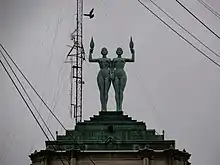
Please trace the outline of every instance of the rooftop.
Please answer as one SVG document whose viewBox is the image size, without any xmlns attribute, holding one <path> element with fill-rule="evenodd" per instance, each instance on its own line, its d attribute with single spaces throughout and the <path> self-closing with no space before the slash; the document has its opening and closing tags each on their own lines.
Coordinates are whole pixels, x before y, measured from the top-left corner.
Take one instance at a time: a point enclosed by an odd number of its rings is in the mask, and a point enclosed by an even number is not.
<svg viewBox="0 0 220 165">
<path fill-rule="evenodd" d="M 157 135 L 155 129 L 147 129 L 146 124 L 133 119 L 127 115 L 123 115 L 123 111 L 109 111 L 105 112 L 101 111 L 99 115 L 95 115 L 88 120 L 80 123 L 77 123 L 74 130 L 67 130 L 65 135 L 57 135 L 56 141 L 46 141 L 46 149 L 49 150 L 54 150 L 54 149 L 62 151 L 76 149 L 85 151 L 122 150 L 138 150 L 148 148 L 159 150 L 169 149 L 171 145 L 175 148 L 175 140 L 164 140 L 164 135 Z"/>
</svg>

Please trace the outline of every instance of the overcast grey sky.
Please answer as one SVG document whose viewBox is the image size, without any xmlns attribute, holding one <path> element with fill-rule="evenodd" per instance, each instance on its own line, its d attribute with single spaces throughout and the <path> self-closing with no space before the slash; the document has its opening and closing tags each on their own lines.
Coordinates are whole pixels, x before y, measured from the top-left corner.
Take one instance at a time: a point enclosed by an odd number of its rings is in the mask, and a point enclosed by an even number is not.
<svg viewBox="0 0 220 165">
<path fill-rule="evenodd" d="M 84 17 L 84 45 L 87 53 L 90 39 L 94 35 L 95 46 L 94 57 L 99 57 L 101 47 L 106 46 L 109 50 L 109 57 L 114 58 L 116 47 L 121 46 L 124 50 L 124 56 L 131 57 L 128 47 L 129 37 L 133 35 L 136 52 L 136 62 L 132 64 L 127 64 L 126 69 L 128 76 L 127 86 L 125 91 L 124 106 L 125 113 L 137 120 L 145 121 L 149 128 L 154 128 L 159 132 L 165 131 L 167 139 L 175 139 L 177 147 L 181 149 L 185 148 L 192 154 L 191 163 L 203 165 L 209 164 L 218 165 L 220 131 L 217 127 L 219 123 L 220 91 L 220 68 L 207 60 L 203 56 L 173 33 L 146 10 L 135 0 L 86 0 L 84 4 L 84 11 L 88 12 L 91 8 L 95 8 L 95 17 L 92 21 Z M 76 0 L 0 0 L 0 41 L 11 54 L 13 58 L 46 101 L 51 107 L 55 107 L 54 111 L 68 129 L 72 128 L 74 123 L 69 116 L 69 65 L 64 64 L 65 56 L 69 49 L 65 46 L 71 43 L 69 36 L 75 27 Z M 0 124 L 0 164 L 4 165 L 21 164 L 29 164 L 28 155 L 35 150 L 44 149 L 44 136 L 5 73 L 0 66 L 0 103 L 1 107 Z M 154 0 L 163 8 L 203 41 L 211 48 L 220 53 L 220 41 L 196 21 L 173 0 Z M 84 64 L 84 77 L 86 83 L 84 87 L 84 120 L 99 112 L 99 95 L 96 83 L 96 75 L 98 71 L 97 64 Z M 190 9 L 219 34 L 220 21 L 195 0 L 182 0 Z M 26 86 L 37 106 L 53 132 L 65 133 L 63 130 L 40 103 L 30 89 Z M 155 8 L 148 0 L 143 1 L 176 29 L 217 61 L 220 60 L 190 37 Z M 207 0 L 216 10 L 220 12 L 220 2 L 216 0 Z M 115 106 L 112 87 L 108 107 L 113 110 Z M 57 27 L 57 35 L 54 35 Z"/>
</svg>

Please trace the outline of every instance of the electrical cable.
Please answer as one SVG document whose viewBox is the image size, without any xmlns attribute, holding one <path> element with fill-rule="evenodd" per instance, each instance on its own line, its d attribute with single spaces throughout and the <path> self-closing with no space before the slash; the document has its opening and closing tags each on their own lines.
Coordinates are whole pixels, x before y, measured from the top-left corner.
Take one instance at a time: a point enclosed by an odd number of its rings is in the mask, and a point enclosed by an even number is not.
<svg viewBox="0 0 220 165">
<path fill-rule="evenodd" d="M 213 34 L 219 39 L 220 39 L 220 36 L 218 35 L 212 30 L 204 23 L 195 15 L 187 8 L 179 1 L 177 0 L 175 1 L 182 7 L 191 15 L 205 27 Z"/>
<path fill-rule="evenodd" d="M 152 3 L 161 11 L 167 16 L 180 27 L 192 37 L 195 39 L 206 48 L 218 57 L 220 57 L 220 55 L 214 51 L 205 44 L 190 32 L 184 27 L 179 23 L 170 15 L 158 5 L 152 0 L 148 0 Z"/>
<path fill-rule="evenodd" d="M 63 128 L 66 132 L 68 136 L 69 135 L 76 144 L 77 145 L 79 145 L 75 138 L 72 136 L 64 126 L 57 117 L 51 110 L 49 107 L 39 94 L 27 78 L 23 73 L 15 62 L 11 57 L 9 54 L 3 46 L 1 43 L 0 45 L 7 55 L 12 62 L 18 70 L 23 77 L 28 83 L 32 89 L 40 99 L 49 111 L 54 117 Z M 95 165 L 94 161 L 89 157 L 89 160 L 93 163 L 91 164 Z M 56 150 L 54 146 L 52 144 L 52 147 Z M 24 98 L 25 102 L 27 101 Z M 27 106 L 29 107 L 28 103 Z M 4 65 L 3 62 L 2 64 Z M 69 161 L 68 163 L 70 164 Z M 63 164 L 65 165 L 64 162 Z M 49 139 L 48 141 L 50 141 Z M 10 77 L 10 74 L 9 75 Z"/>
<path fill-rule="evenodd" d="M 209 5 L 203 1 L 201 0 L 196 0 L 201 4 L 207 9 L 211 12 L 219 19 L 220 19 L 220 14 L 217 12 Z"/>
<path fill-rule="evenodd" d="M 55 139 L 52 133 L 46 123 L 42 117 L 40 113 L 31 99 L 29 95 L 24 87 L 16 74 L 9 63 L 5 56 L 0 49 L 0 53 L 1 53 L 3 57 L 10 69 L 13 74 L 17 80 L 23 90 L 27 96 L 32 105 L 36 111 L 40 118 L 44 124 L 46 128 L 50 134 L 53 139 L 55 140 Z"/>
<path fill-rule="evenodd" d="M 49 60 L 49 62 L 48 66 L 52 65 L 51 64 L 52 59 L 53 55 L 53 51 L 54 49 L 57 36 L 58 32 L 58 28 L 61 21 L 59 20 L 58 19 L 57 26 L 56 27 L 54 36 L 52 44 L 51 52 Z"/>
<path fill-rule="evenodd" d="M 48 136 L 38 120 L 33 112 L 31 108 L 28 104 L 21 92 L 17 86 L 15 82 L 11 76 L 7 69 L 3 63 L 1 59 L 0 62 L 5 71 L 15 87 L 19 94 L 22 99 L 25 103 L 32 115 L 40 128 L 44 134 L 48 141 L 50 141 L 49 137 Z M 60 159 L 63 165 L 65 165 L 65 164 L 62 159 Z M 52 145 L 52 146 L 54 149 L 55 150 L 57 149 Z M 9 66 L 11 69 L 10 63 Z M 66 161 L 70 164 L 68 161 L 68 160 Z M 17 77 L 16 75 L 15 77 Z M 1 52 L 2 54 L 2 51 Z M 20 83 L 20 80 L 19 81 Z"/>
<path fill-rule="evenodd" d="M 8 144 L 9 148 L 7 150 L 5 155 L 4 158 L 6 160 L 11 150 L 11 148 L 14 144 L 14 135 L 11 136 L 13 137 L 11 137 L 13 141 L 10 143 L 10 147 Z M 11 131 L 7 137 L 9 139 L 11 135 Z M 0 162 L 1 162 L 1 161 L 0 160 Z"/>
<path fill-rule="evenodd" d="M 12 78 L 10 74 L 5 66 L 2 61 L 1 59 L 0 62 L 3 68 L 12 82 L 19 94 L 22 99 L 25 103 L 32 115 L 40 128 L 48 140 L 49 140 L 49 138 L 41 125 L 37 119 L 35 115 L 25 99 L 21 92 Z"/>
<path fill-rule="evenodd" d="M 139 0 L 137 0 L 139 3 L 149 11 L 164 24 L 169 28 L 182 39 L 194 48 L 199 52 L 213 63 L 219 67 L 220 67 L 220 64 L 219 64 L 216 62 L 202 51 L 198 48 L 185 38 L 179 33 L 168 24 L 156 14 L 141 1 Z"/>
<path fill-rule="evenodd" d="M 104 8 L 104 0 L 100 0 L 101 2 L 102 7 Z M 108 16 L 107 11 L 108 10 L 104 9 L 105 13 L 106 18 Z"/>
<path fill-rule="evenodd" d="M 27 78 L 23 73 L 16 63 L 15 62 L 11 57 L 4 47 L 3 47 L 1 43 L 0 45 L 7 55 L 12 62 L 23 77 L 27 82 L 32 89 L 43 103 L 50 112 L 58 122 L 63 128 L 63 130 L 64 128 L 66 132 L 67 131 L 63 124 L 61 122 L 57 117 L 52 111 L 43 99 L 36 90 Z"/>
<path fill-rule="evenodd" d="M 58 88 L 57 93 L 54 93 L 53 99 L 52 103 L 53 101 L 53 105 L 52 110 L 54 112 L 55 109 L 59 99 L 61 87 L 62 87 L 63 81 L 62 80 L 63 80 L 61 76 L 60 76 L 62 71 L 63 71 L 64 65 L 62 65 L 59 71 L 58 78 L 57 79 L 57 83 L 56 87 Z M 49 113 L 48 119 L 49 121 L 51 117 L 51 113 L 50 115 Z M 61 81 L 59 84 L 60 78 L 61 77 Z"/>
<path fill-rule="evenodd" d="M 49 63 L 48 66 L 50 67 L 53 55 L 53 51 L 55 46 L 56 41 L 59 28 L 59 27 L 61 24 L 63 20 L 62 18 L 59 18 L 57 22 L 57 23 L 54 35 L 52 42 L 52 46 L 50 55 L 49 59 Z M 61 13 L 63 11 L 63 7 L 62 5 L 59 9 L 59 13 Z"/>
<path fill-rule="evenodd" d="M 143 84 L 138 75 L 137 73 L 136 75 L 135 75 L 137 79 L 140 84 L 140 87 L 142 86 L 143 88 L 144 89 L 140 88 L 139 88 L 141 93 L 142 91 L 143 93 L 144 94 L 146 95 L 148 99 L 147 100 L 149 104 L 150 104 L 152 108 L 151 109 L 155 116 L 155 118 L 160 119 L 159 118 L 156 111 L 156 107 L 153 103 L 152 99 L 151 99 L 150 95 L 145 94 L 147 93 L 150 93 L 146 90 L 145 85 L 146 84 Z M 160 127 L 162 125 L 158 122 L 158 121 L 159 121 L 161 120 L 158 120 L 157 122 L 156 120 L 156 124 Z M 156 130 L 154 131 L 159 135 L 160 135 Z M 146 91 L 146 92 L 143 92 L 143 89 Z"/>
</svg>

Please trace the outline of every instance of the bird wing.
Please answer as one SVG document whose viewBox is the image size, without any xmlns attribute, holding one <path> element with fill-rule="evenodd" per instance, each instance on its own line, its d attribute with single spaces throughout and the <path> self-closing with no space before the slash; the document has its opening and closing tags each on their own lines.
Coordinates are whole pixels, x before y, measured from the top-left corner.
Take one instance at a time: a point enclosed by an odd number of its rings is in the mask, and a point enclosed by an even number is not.
<svg viewBox="0 0 220 165">
<path fill-rule="evenodd" d="M 93 7 L 89 14 L 92 15 L 93 11 L 94 13 L 94 9 Z"/>
</svg>

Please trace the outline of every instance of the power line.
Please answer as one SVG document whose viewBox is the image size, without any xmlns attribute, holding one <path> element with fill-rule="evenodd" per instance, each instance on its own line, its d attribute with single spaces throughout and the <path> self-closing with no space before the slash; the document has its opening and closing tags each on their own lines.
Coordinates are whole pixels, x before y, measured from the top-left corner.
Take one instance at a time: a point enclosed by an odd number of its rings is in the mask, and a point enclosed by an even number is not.
<svg viewBox="0 0 220 165">
<path fill-rule="evenodd" d="M 43 103 L 49 111 L 54 117 L 58 122 L 65 130 L 66 132 L 66 129 L 59 119 L 57 117 L 52 111 L 43 99 L 36 90 L 27 78 L 23 73 L 16 63 L 15 62 L 11 57 L 4 47 L 3 47 L 1 43 L 0 45 L 9 58 L 12 62 L 23 77 L 27 82 L 32 89 L 38 97 Z"/>
<path fill-rule="evenodd" d="M 32 115 L 42 131 L 48 140 L 49 140 L 49 138 L 41 125 L 37 119 L 35 115 L 25 99 L 21 92 L 12 78 L 10 74 L 5 66 L 2 61 L 1 59 L 0 62 L 5 71 L 15 87 L 22 99 L 25 103 Z"/>
<path fill-rule="evenodd" d="M 49 111 L 53 116 L 59 123 L 63 128 L 66 132 L 68 136 L 69 135 L 76 144 L 76 145 L 80 145 L 78 143 L 72 135 L 73 134 L 70 134 L 64 126 L 57 117 L 52 111 L 46 103 L 35 89 L 33 86 L 27 78 L 23 73 L 16 63 L 15 62 L 11 57 L 9 54 L 3 46 L 1 43 L 0 45 L 9 58 L 15 66 L 20 73 L 30 86 L 32 89 L 43 103 Z M 94 161 L 89 157 L 88 158 L 91 162 L 94 165 L 95 165 Z M 54 146 L 52 144 L 52 147 L 56 150 Z M 63 163 L 65 165 L 63 161 L 61 160 Z M 50 141 L 49 138 L 48 141 Z"/>
<path fill-rule="evenodd" d="M 20 96 L 25 103 L 32 115 L 40 128 L 44 134 L 48 141 L 50 141 L 49 137 L 48 136 L 38 120 L 33 112 L 31 108 L 28 104 L 21 92 L 17 86 L 15 82 L 11 76 L 7 69 L 3 63 L 1 59 L 0 62 L 5 71 L 13 84 L 18 92 Z M 61 161 L 63 165 L 65 165 L 65 164 L 61 158 L 60 161 Z M 54 149 L 55 150 L 57 149 L 52 145 L 52 146 Z M 70 164 L 67 159 L 66 159 L 69 164 Z M 11 69 L 10 65 L 9 63 L 9 66 Z M 1 52 L 2 54 L 2 51 Z"/>
<path fill-rule="evenodd" d="M 15 77 L 19 83 L 21 87 L 27 96 L 32 105 L 41 119 L 48 131 L 53 139 L 55 140 L 55 139 L 52 133 L 46 123 L 42 117 L 40 113 L 31 99 L 29 95 L 24 87 L 16 74 L 9 63 L 5 56 L 0 49 L 0 52 L 2 55 L 7 64 Z"/>
<path fill-rule="evenodd" d="M 180 27 L 192 37 L 195 39 L 206 48 L 214 54 L 219 57 L 220 57 L 220 55 L 214 51 L 205 44 L 190 32 L 184 27 L 179 23 L 171 16 L 164 10 L 152 0 L 148 0 L 152 3 L 161 11 L 167 16 Z"/>
<path fill-rule="evenodd" d="M 140 84 L 140 87 L 142 86 L 143 88 L 139 88 L 141 93 L 142 91 L 144 95 L 145 94 L 148 99 L 147 100 L 150 105 L 152 108 L 151 109 L 154 114 L 155 114 L 155 118 L 159 119 L 159 118 L 156 111 L 156 107 L 152 100 L 150 96 L 150 94 L 148 96 L 147 93 L 149 93 L 147 90 L 146 91 L 145 84 L 142 83 L 137 73 L 136 75 L 135 75 L 137 79 Z M 157 124 L 159 127 L 161 126 L 158 121 L 159 121 L 158 119 Z M 144 88 L 145 92 L 143 92 L 143 90 Z"/>
<path fill-rule="evenodd" d="M 11 147 L 14 145 L 15 142 L 14 142 L 14 135 L 11 135 L 11 131 L 7 137 L 7 138 L 10 138 L 11 137 L 13 141 L 10 143 L 10 146 L 8 144 L 9 148 L 7 149 L 5 156 L 4 156 L 4 159 L 6 160 L 10 152 L 11 152 Z M 1 162 L 1 159 L 0 162 Z M 12 137 L 11 136 L 12 136 Z"/>
<path fill-rule="evenodd" d="M 16 63 L 15 62 L 11 57 L 4 47 L 3 47 L 1 43 L 0 45 L 11 61 L 15 66 L 20 73 L 27 82 L 32 89 L 34 91 L 41 101 L 46 107 L 53 116 L 63 128 L 68 134 L 67 130 L 61 122 L 49 107 L 43 99 L 36 90 L 27 78 L 23 73 Z M 72 136 L 70 133 L 69 135 L 72 137 Z M 74 137 L 73 139 L 75 140 Z"/>
<path fill-rule="evenodd" d="M 219 67 L 220 67 L 220 64 L 219 64 L 216 62 L 202 51 L 199 49 L 189 41 L 185 38 L 179 33 L 168 24 L 156 14 L 141 1 L 139 0 L 137 1 L 149 11 L 163 23 L 169 28 L 182 39 L 194 48 L 204 56 L 212 62 Z"/>
<path fill-rule="evenodd" d="M 52 43 L 51 54 L 50 55 L 48 67 L 49 65 L 50 67 L 52 59 L 53 55 L 53 53 L 55 45 L 58 32 L 59 26 L 61 21 L 58 19 L 58 20 L 55 31 L 54 37 Z"/>
<path fill-rule="evenodd" d="M 57 22 L 56 27 L 54 32 L 54 36 L 52 41 L 52 45 L 50 54 L 48 66 L 50 67 L 52 59 L 54 54 L 54 50 L 56 42 L 59 29 L 60 26 L 63 20 L 63 18 L 59 18 Z M 63 7 L 62 5 L 59 9 L 59 14 L 63 11 Z"/>
<path fill-rule="evenodd" d="M 104 0 L 100 0 L 101 2 L 102 7 L 104 8 Z M 104 10 L 105 12 L 105 16 L 107 17 L 108 16 L 106 7 Z"/>
<path fill-rule="evenodd" d="M 180 5 L 190 14 L 198 21 L 205 27 L 213 34 L 219 39 L 220 39 L 220 36 L 218 35 L 212 30 L 204 23 L 196 16 L 187 8 L 179 1 L 177 0 L 175 1 Z"/>
<path fill-rule="evenodd" d="M 220 19 L 220 14 L 217 12 L 209 5 L 203 1 L 201 0 L 196 0 L 201 4 L 207 9 L 211 12 L 219 19 Z"/>
<path fill-rule="evenodd" d="M 53 99 L 52 104 L 53 102 L 53 106 L 52 111 L 54 112 L 59 99 L 59 96 L 62 84 L 63 84 L 63 81 L 62 80 L 63 80 L 61 76 L 61 71 L 62 73 L 64 66 L 62 62 L 62 65 L 59 71 L 58 77 L 57 80 L 57 86 L 56 86 L 58 90 L 57 89 L 57 93 L 54 93 Z M 49 120 L 51 116 L 51 114 L 49 114 L 48 119 Z M 61 82 L 60 81 L 61 78 Z"/>
</svg>

